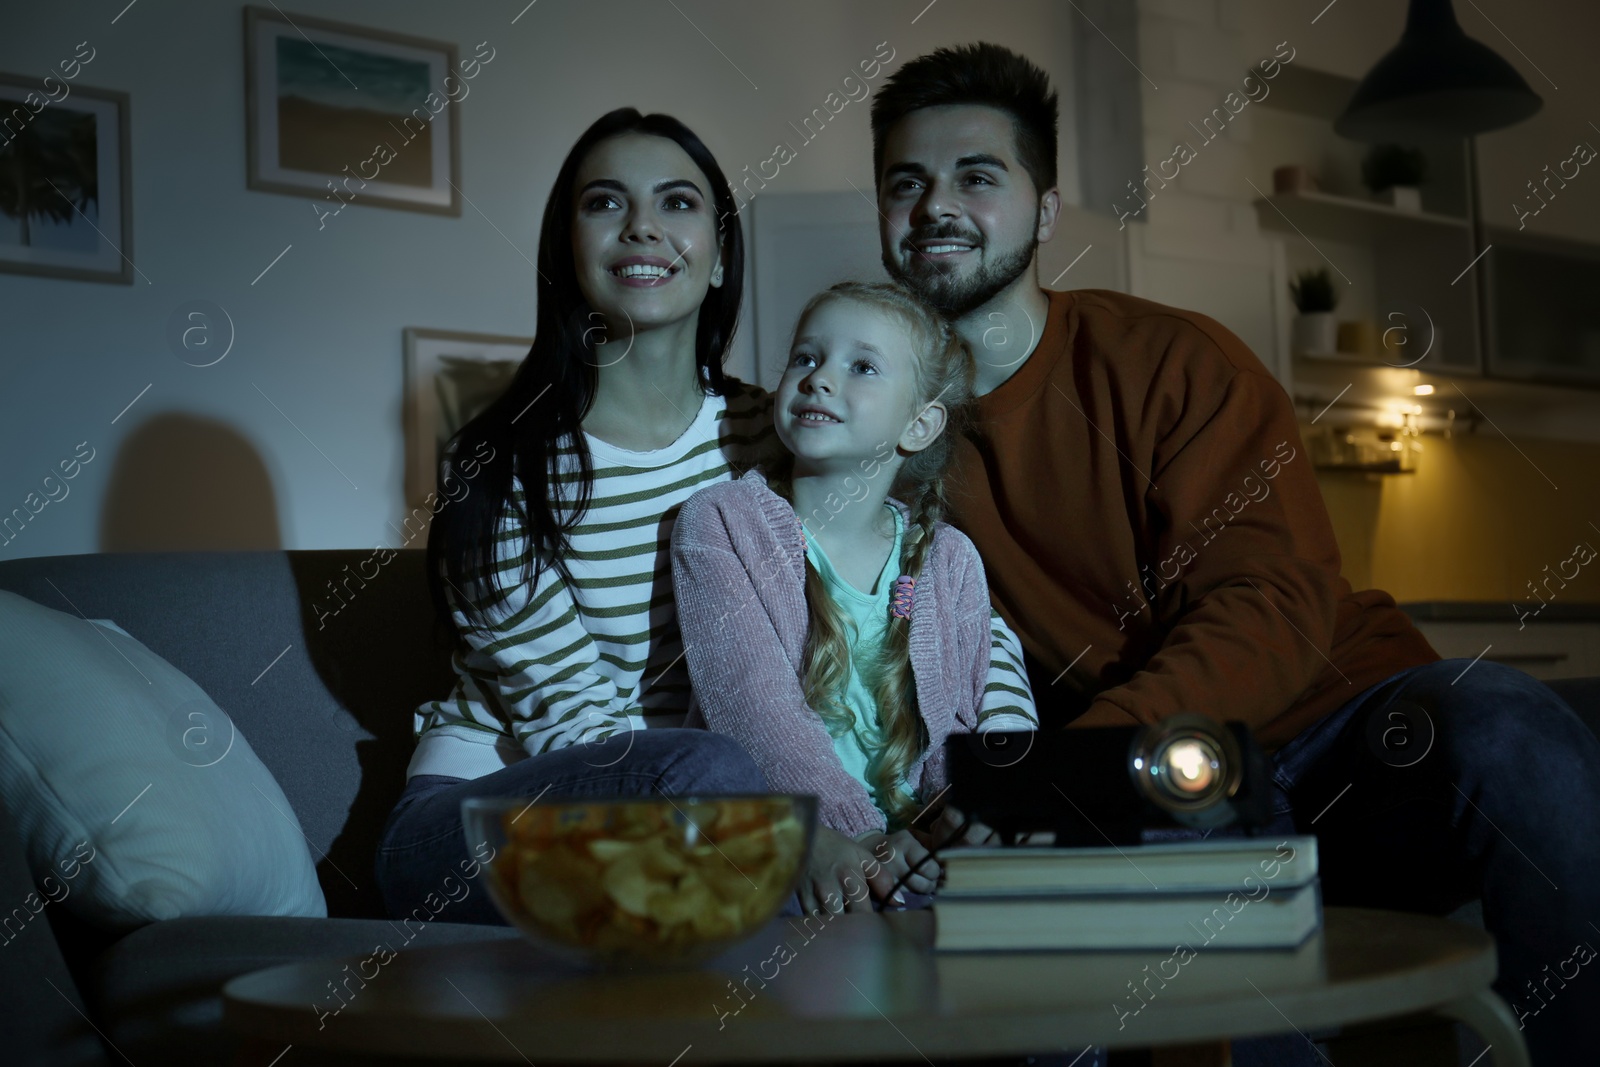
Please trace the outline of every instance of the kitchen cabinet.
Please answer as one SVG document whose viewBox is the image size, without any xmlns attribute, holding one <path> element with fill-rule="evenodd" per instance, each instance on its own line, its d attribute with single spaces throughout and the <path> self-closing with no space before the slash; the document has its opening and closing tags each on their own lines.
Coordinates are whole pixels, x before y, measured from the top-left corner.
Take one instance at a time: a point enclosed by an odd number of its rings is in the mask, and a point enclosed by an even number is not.
<svg viewBox="0 0 1600 1067">
<path fill-rule="evenodd" d="M 1519 620 L 1519 611 L 1510 603 L 1436 602 L 1401 605 L 1431 644 L 1445 658 L 1481 659 L 1513 666 L 1539 679 L 1600 676 L 1600 604 L 1551 604 L 1535 617 Z M 1521 612 L 1537 606 L 1537 602 L 1520 606 Z"/>
<path fill-rule="evenodd" d="M 1489 228 L 1485 234 L 1493 249 L 1485 258 L 1488 324 L 1488 372 L 1501 377 L 1600 386 L 1600 262 L 1600 249 L 1591 244 L 1526 233 L 1509 228 Z"/>
</svg>

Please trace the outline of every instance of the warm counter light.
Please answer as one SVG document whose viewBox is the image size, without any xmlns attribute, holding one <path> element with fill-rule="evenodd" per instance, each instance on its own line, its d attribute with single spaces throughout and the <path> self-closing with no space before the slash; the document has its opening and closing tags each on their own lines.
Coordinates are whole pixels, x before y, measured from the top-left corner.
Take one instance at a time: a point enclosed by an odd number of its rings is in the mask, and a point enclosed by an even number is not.
<svg viewBox="0 0 1600 1067">
<path fill-rule="evenodd" d="M 1434 386 L 1430 384 L 1421 384 L 1414 387 L 1414 395 L 1421 396 L 1431 395 L 1434 391 Z"/>
</svg>

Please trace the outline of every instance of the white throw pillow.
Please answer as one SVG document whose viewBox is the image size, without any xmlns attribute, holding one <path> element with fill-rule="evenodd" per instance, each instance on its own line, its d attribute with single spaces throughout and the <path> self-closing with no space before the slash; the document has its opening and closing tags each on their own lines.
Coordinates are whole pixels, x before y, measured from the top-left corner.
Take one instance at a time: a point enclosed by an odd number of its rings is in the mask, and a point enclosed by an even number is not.
<svg viewBox="0 0 1600 1067">
<path fill-rule="evenodd" d="M 0 589 L 0 794 L 26 847 L 31 869 L 46 897 L 98 925 L 119 930 L 186 915 L 286 915 L 324 917 L 327 911 L 306 840 L 282 790 L 228 717 L 193 681 L 112 623 L 97 625 Z"/>
</svg>

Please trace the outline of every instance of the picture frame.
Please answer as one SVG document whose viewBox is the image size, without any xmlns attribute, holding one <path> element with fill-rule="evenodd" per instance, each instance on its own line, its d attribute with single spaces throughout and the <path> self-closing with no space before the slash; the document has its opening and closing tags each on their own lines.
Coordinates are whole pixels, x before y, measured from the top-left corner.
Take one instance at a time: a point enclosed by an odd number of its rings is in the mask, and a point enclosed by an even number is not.
<svg viewBox="0 0 1600 1067">
<path fill-rule="evenodd" d="M 128 93 L 65 82 L 71 89 L 58 100 L 44 91 L 41 79 L 0 73 L 0 166 L 25 168 L 25 179 L 0 182 L 0 272 L 130 285 L 134 282 L 131 173 L 130 100 Z M 36 111 L 31 102 L 43 102 Z"/>
<path fill-rule="evenodd" d="M 534 338 L 506 335 L 407 327 L 403 329 L 404 364 L 403 407 L 405 451 L 405 497 L 408 509 L 425 506 L 427 495 L 435 491 L 441 448 L 455 429 L 482 410 L 498 382 L 509 379 L 510 374 L 528 354 Z M 472 364 L 485 364 L 484 373 L 471 376 Z"/>
<path fill-rule="evenodd" d="M 244 10 L 246 92 L 247 188 L 314 199 L 320 229 L 348 203 L 460 216 L 460 116 L 446 82 L 454 80 L 463 100 L 468 91 L 460 65 L 455 44 L 248 5 Z M 439 101 L 437 111 L 427 101 Z"/>
</svg>

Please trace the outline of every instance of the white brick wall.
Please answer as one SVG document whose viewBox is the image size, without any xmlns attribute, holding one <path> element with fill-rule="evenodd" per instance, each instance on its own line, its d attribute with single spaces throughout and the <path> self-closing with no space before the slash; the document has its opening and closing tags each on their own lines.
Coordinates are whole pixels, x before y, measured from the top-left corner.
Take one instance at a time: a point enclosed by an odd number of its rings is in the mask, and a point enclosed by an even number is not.
<svg viewBox="0 0 1600 1067">
<path fill-rule="evenodd" d="M 1249 184 L 1255 104 L 1243 94 L 1242 80 L 1258 57 L 1243 55 L 1240 40 L 1243 0 L 1139 0 L 1139 67 L 1146 77 L 1142 98 L 1145 156 L 1153 174 L 1180 142 L 1192 148 L 1196 156 L 1161 188 L 1158 182 L 1148 209 L 1138 217 L 1149 225 L 1253 236 L 1258 231 L 1251 203 L 1256 194 Z M 1224 103 L 1230 93 L 1236 93 L 1245 106 L 1234 115 Z M 1144 174 L 1127 175 L 1138 185 Z M 1130 192 L 1123 203 L 1133 205 Z"/>
<path fill-rule="evenodd" d="M 1140 218 L 1154 227 L 1173 227 L 1186 230 L 1197 229 L 1224 232 L 1232 228 L 1232 205 L 1225 199 L 1186 192 L 1173 185 L 1150 200 L 1148 208 Z"/>
<path fill-rule="evenodd" d="M 1129 224 L 1129 251 L 1134 293 L 1151 299 L 1204 312 L 1232 328 L 1271 367 L 1277 367 L 1280 329 L 1274 295 L 1280 281 L 1271 242 L 1260 235 L 1251 183 L 1255 104 L 1243 94 L 1243 79 L 1260 56 L 1242 55 L 1243 0 L 1138 0 L 1140 52 L 1136 61 L 1146 79 L 1142 88 L 1143 144 L 1150 175 L 1184 143 L 1195 153 L 1164 186 L 1152 180 L 1153 195 L 1143 185 L 1144 172 L 1128 175 L 1149 203 Z M 1236 115 L 1223 102 L 1231 91 L 1248 101 Z M 1117 206 L 1134 209 L 1139 203 L 1124 185 Z"/>
<path fill-rule="evenodd" d="M 1218 21 L 1218 0 L 1137 0 L 1141 14 L 1158 15 L 1172 20 L 1193 23 L 1205 26 L 1215 26 Z"/>
</svg>

